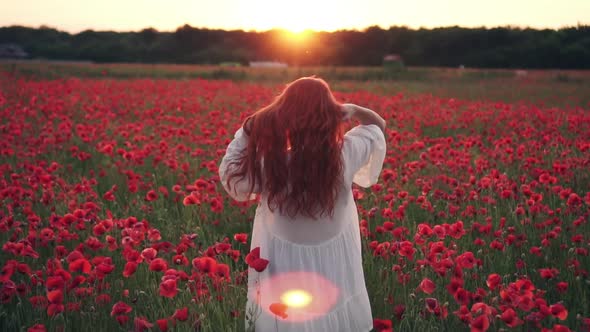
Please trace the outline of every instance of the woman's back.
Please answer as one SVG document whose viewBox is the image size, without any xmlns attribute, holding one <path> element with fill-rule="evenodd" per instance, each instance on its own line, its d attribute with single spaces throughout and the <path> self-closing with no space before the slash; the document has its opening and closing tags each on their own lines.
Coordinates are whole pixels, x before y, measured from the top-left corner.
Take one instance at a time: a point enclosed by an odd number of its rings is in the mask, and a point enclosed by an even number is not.
<svg viewBox="0 0 590 332">
<path fill-rule="evenodd" d="M 260 195 L 260 202 L 256 210 L 251 240 L 251 253 L 246 259 L 253 268 L 248 269 L 248 298 L 246 312 L 246 326 L 248 330 L 265 331 L 369 331 L 372 327 L 372 314 L 363 274 L 358 215 L 351 188 L 353 181 L 364 188 L 376 183 L 385 157 L 384 119 L 371 110 L 351 104 L 342 104 L 336 101 L 325 81 L 311 77 L 295 80 L 271 103 L 247 118 L 228 147 L 219 168 L 221 182 L 228 193 L 237 200 L 248 200 Z M 343 122 L 352 116 L 362 124 L 343 134 Z"/>
<path fill-rule="evenodd" d="M 384 141 L 379 143 L 380 130 L 375 126 L 358 126 L 349 131 L 344 137 L 341 154 L 343 161 L 342 180 L 336 197 L 333 215 L 319 218 L 312 218 L 301 215 L 293 217 L 276 212 L 272 214 L 272 218 L 267 219 L 266 228 L 272 233 L 278 237 L 297 244 L 308 245 L 317 245 L 325 242 L 340 234 L 349 221 L 349 216 L 357 214 L 356 206 L 353 199 L 351 188 L 354 177 L 358 172 L 356 182 L 365 187 L 377 181 L 376 177 L 370 178 L 370 173 L 378 175 L 381 169 L 382 160 L 376 160 L 369 164 L 368 160 L 371 158 L 378 159 L 373 150 L 372 144 L 383 144 L 383 153 L 385 148 Z M 261 195 L 261 201 L 266 204 L 264 191 Z M 375 147 L 378 154 L 379 147 Z M 366 167 L 375 168 L 371 170 Z M 365 164 L 365 168 L 361 169 Z"/>
<path fill-rule="evenodd" d="M 246 314 L 246 327 L 258 331 L 273 331 L 278 327 L 280 331 L 369 331 L 372 327 L 372 315 L 363 275 L 358 215 L 351 188 L 353 182 L 365 187 L 376 183 L 385 155 L 385 138 L 380 128 L 374 125 L 361 125 L 352 129 L 344 136 L 341 153 L 343 164 L 341 186 L 334 202 L 333 215 L 314 219 L 300 215 L 290 216 L 269 208 L 265 192 L 261 192 L 260 203 L 256 211 L 251 241 L 251 249 L 259 247 L 261 257 L 269 260 L 268 266 L 262 273 L 249 268 L 248 287 L 248 302 Z M 228 149 L 235 152 L 244 146 L 247 137 L 240 128 Z M 277 304 L 286 305 L 286 317 L 281 318 L 270 307 Z M 219 168 L 222 181 L 231 156 L 231 152 Z M 242 183 L 243 188 L 249 187 L 247 183 Z"/>
</svg>

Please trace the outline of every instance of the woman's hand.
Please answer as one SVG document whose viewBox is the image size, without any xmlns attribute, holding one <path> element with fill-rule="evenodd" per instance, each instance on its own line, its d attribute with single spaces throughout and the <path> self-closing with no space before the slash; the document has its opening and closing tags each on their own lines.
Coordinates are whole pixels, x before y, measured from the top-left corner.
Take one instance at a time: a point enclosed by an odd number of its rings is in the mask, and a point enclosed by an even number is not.
<svg viewBox="0 0 590 332">
<path fill-rule="evenodd" d="M 246 134 L 249 135 L 250 135 L 252 127 L 253 117 L 248 117 L 245 121 L 243 125 L 243 128 Z"/>
</svg>

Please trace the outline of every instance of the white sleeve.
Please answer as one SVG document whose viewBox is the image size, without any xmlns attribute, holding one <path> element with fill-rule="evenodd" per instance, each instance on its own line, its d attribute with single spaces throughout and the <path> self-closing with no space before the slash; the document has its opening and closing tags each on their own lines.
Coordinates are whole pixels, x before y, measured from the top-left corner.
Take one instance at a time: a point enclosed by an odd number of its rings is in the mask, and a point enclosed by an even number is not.
<svg viewBox="0 0 590 332">
<path fill-rule="evenodd" d="M 380 172 L 382 168 L 386 153 L 386 143 L 384 135 L 380 128 L 376 125 L 358 125 L 347 132 L 344 137 L 343 150 L 346 172 L 353 182 L 365 188 L 377 183 Z"/>
<path fill-rule="evenodd" d="M 241 126 L 235 134 L 233 139 L 228 146 L 224 156 L 219 167 L 219 175 L 222 185 L 228 194 L 237 201 L 248 201 L 256 198 L 255 192 L 249 196 L 250 182 L 247 176 L 242 178 L 232 178 L 229 188 L 227 185 L 227 179 L 229 174 L 235 169 L 236 165 L 234 164 L 246 151 L 248 143 L 248 137 Z M 254 192 L 259 191 L 255 184 L 254 188 Z"/>
</svg>

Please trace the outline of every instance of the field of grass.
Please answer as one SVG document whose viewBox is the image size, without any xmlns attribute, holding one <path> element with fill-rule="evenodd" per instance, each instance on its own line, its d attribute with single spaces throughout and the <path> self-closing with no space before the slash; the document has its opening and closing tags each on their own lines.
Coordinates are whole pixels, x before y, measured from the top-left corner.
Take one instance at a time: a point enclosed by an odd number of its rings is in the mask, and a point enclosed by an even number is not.
<svg viewBox="0 0 590 332">
<path fill-rule="evenodd" d="M 101 64 L 54 62 L 0 62 L 0 69 L 18 76 L 47 79 L 70 77 L 124 79 L 198 79 L 231 80 L 235 82 L 253 82 L 269 86 L 286 83 L 300 77 L 314 75 L 324 78 L 337 90 L 350 91 L 365 90 L 379 94 L 386 95 L 401 93 L 413 95 L 430 94 L 438 97 L 462 99 L 477 101 L 523 102 L 543 106 L 576 107 L 588 108 L 590 104 L 590 71 L 558 70 L 475 69 L 435 68 L 411 67 L 399 70 L 376 67 L 322 67 L 260 68 L 159 64 Z"/>
<path fill-rule="evenodd" d="M 247 274 L 257 273 L 245 263 L 255 202 L 243 204 L 231 200 L 218 181 L 217 169 L 225 147 L 245 117 L 270 101 L 289 79 L 313 73 L 328 80 L 339 100 L 370 107 L 386 118 L 388 152 L 379 183 L 368 189 L 353 188 L 359 211 L 365 275 L 377 331 L 502 331 L 590 331 L 590 105 L 590 76 L 584 72 L 489 71 L 412 68 L 402 72 L 385 73 L 379 68 L 317 68 L 277 70 L 163 65 L 0 64 L 0 245 L 0 331 L 129 331 L 244 331 Z"/>
</svg>

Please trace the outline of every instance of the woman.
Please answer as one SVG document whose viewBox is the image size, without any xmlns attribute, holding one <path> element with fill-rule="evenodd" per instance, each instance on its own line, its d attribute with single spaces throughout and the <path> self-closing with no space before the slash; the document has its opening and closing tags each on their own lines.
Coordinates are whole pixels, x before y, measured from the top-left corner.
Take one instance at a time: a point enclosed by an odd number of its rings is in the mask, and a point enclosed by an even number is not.
<svg viewBox="0 0 590 332">
<path fill-rule="evenodd" d="M 220 165 L 219 174 L 224 188 L 234 199 L 242 201 L 252 199 L 260 194 L 260 202 L 256 210 L 250 248 L 260 248 L 260 257 L 270 262 L 261 273 L 250 267 L 248 273 L 248 301 L 246 311 L 246 329 L 260 331 L 368 331 L 372 329 L 372 316 L 362 268 L 361 244 L 356 206 L 352 194 L 352 182 L 366 188 L 376 183 L 385 157 L 384 120 L 374 111 L 352 104 L 340 104 L 334 98 L 327 83 L 318 78 L 306 77 L 290 83 L 272 103 L 247 118 L 229 145 Z M 343 134 L 343 122 L 350 119 L 359 120 L 361 124 Z"/>
</svg>

